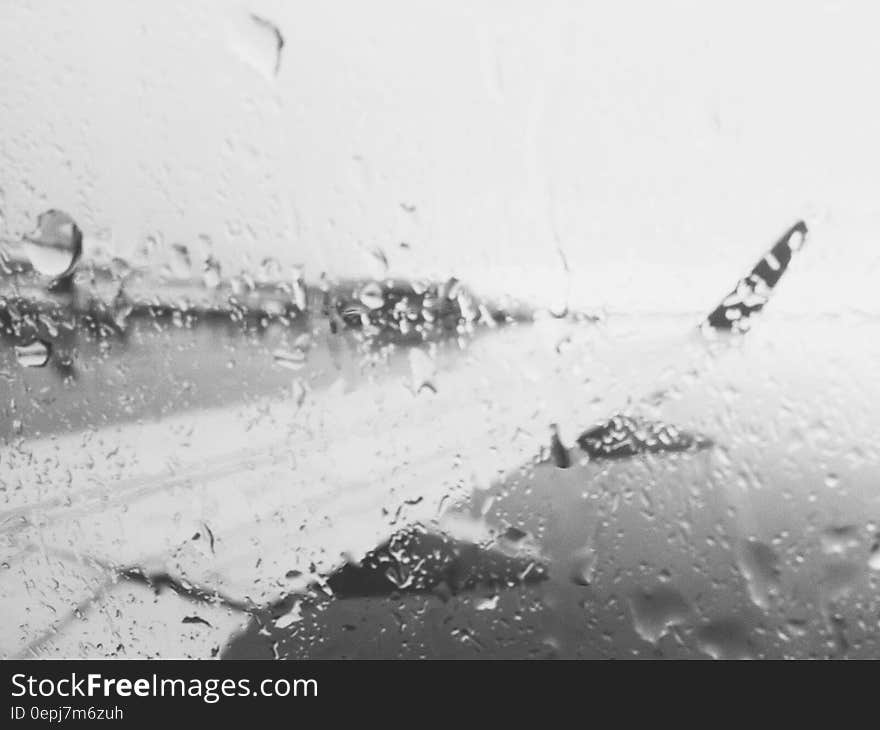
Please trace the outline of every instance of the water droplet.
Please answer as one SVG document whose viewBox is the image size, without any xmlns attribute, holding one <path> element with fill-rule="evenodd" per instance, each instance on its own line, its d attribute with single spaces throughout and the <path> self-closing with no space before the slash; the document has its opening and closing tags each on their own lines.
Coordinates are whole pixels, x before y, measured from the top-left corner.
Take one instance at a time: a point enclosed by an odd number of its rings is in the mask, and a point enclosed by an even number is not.
<svg viewBox="0 0 880 730">
<path fill-rule="evenodd" d="M 281 279 L 282 269 L 281 265 L 274 257 L 268 257 L 263 259 L 260 265 L 258 273 L 259 281 L 272 283 L 277 282 Z"/>
<path fill-rule="evenodd" d="M 772 597 L 779 594 L 780 584 L 779 557 L 771 547 L 751 538 L 742 545 L 740 552 L 738 564 L 741 572 L 747 583 L 750 596 L 753 603 L 761 608 L 768 608 Z"/>
<path fill-rule="evenodd" d="M 24 237 L 25 252 L 34 269 L 46 276 L 58 277 L 72 272 L 79 260 L 82 253 L 82 234 L 72 217 L 65 212 L 53 209 L 42 213 L 37 220 L 37 230 Z"/>
<path fill-rule="evenodd" d="M 36 339 L 34 342 L 24 345 L 15 347 L 15 351 L 19 364 L 25 367 L 44 367 L 48 361 L 51 354 L 51 344 Z"/>
<path fill-rule="evenodd" d="M 563 300 L 556 300 L 549 306 L 548 310 L 551 316 L 558 319 L 564 319 L 568 314 L 568 304 Z"/>
<path fill-rule="evenodd" d="M 191 262 L 189 252 L 186 246 L 179 244 L 175 244 L 171 246 L 169 266 L 171 275 L 175 278 L 180 279 L 188 279 L 191 274 Z"/>
<path fill-rule="evenodd" d="M 300 269 L 295 270 L 292 292 L 293 299 L 297 309 L 301 312 L 305 312 L 308 306 L 307 289 L 304 278 L 304 273 Z"/>
<path fill-rule="evenodd" d="M 385 251 L 380 247 L 375 247 L 370 252 L 371 255 L 380 268 L 381 275 L 385 275 L 389 268 L 389 262 Z"/>
<path fill-rule="evenodd" d="M 428 290 L 429 286 L 428 282 L 423 280 L 417 280 L 411 283 L 412 288 L 415 294 L 420 295 L 424 294 Z"/>
<path fill-rule="evenodd" d="M 824 566 L 821 582 L 822 593 L 828 601 L 838 600 L 850 594 L 864 578 L 865 573 L 863 564 L 850 560 L 833 559 Z"/>
<path fill-rule="evenodd" d="M 700 628 L 697 634 L 697 642 L 700 650 L 715 659 L 731 660 L 740 659 L 753 659 L 755 654 L 749 638 L 748 632 L 744 624 L 735 618 L 726 618 L 711 622 Z"/>
<path fill-rule="evenodd" d="M 827 555 L 843 555 L 860 546 L 861 542 L 859 535 L 858 527 L 854 525 L 846 525 L 842 526 L 832 526 L 827 528 L 822 532 L 821 539 L 821 547 L 823 552 Z"/>
<path fill-rule="evenodd" d="M 281 29 L 270 19 L 252 13 L 243 14 L 230 27 L 230 38 L 232 49 L 242 61 L 264 76 L 268 80 L 275 78 L 280 71 L 285 40 Z"/>
<path fill-rule="evenodd" d="M 576 551 L 573 555 L 570 575 L 572 582 L 578 585 L 587 586 L 592 583 L 596 565 L 598 561 L 598 554 L 590 544 Z"/>
<path fill-rule="evenodd" d="M 203 280 L 204 284 L 207 288 L 214 289 L 218 287 L 222 278 L 222 272 L 220 263 L 212 257 L 208 257 L 205 261 L 204 266 Z"/>
<path fill-rule="evenodd" d="M 691 612 L 691 607 L 678 591 L 667 585 L 661 585 L 650 591 L 639 591 L 630 600 L 630 605 L 634 627 L 639 636 L 650 643 L 655 644 L 672 628 L 686 622 Z"/>
<path fill-rule="evenodd" d="M 382 307 L 384 303 L 384 295 L 381 287 L 378 283 L 372 282 L 365 285 L 360 291 L 358 297 L 361 302 L 365 306 L 372 310 L 378 309 Z"/>
<path fill-rule="evenodd" d="M 420 349 L 414 349 L 409 352 L 409 361 L 412 379 L 411 384 L 413 392 L 417 394 L 425 389 L 436 392 L 436 387 L 433 382 L 436 377 L 436 366 L 434 361 L 429 354 Z"/>
<path fill-rule="evenodd" d="M 307 334 L 302 334 L 296 338 L 292 348 L 288 350 L 282 349 L 274 350 L 273 357 L 276 363 L 282 367 L 293 370 L 299 370 L 305 365 L 307 358 L 308 351 L 311 345 L 311 337 Z"/>
<path fill-rule="evenodd" d="M 308 392 L 306 387 L 301 378 L 298 378 L 293 381 L 292 388 L 292 396 L 297 406 L 301 407 L 305 401 Z"/>
</svg>

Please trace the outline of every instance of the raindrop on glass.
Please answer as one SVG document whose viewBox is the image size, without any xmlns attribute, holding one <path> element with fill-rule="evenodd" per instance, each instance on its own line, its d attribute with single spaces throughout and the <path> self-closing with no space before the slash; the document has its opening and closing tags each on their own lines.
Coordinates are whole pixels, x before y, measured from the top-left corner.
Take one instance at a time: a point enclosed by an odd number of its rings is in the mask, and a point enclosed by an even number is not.
<svg viewBox="0 0 880 730">
<path fill-rule="evenodd" d="M 570 574 L 571 581 L 578 585 L 587 586 L 592 583 L 598 558 L 598 555 L 591 545 L 587 545 L 573 553 Z"/>
<path fill-rule="evenodd" d="M 20 365 L 33 368 L 45 366 L 48 361 L 51 354 L 51 347 L 49 344 L 39 340 L 33 342 L 25 345 L 15 347 L 15 351 L 17 359 Z"/>
<path fill-rule="evenodd" d="M 365 306 L 372 310 L 378 309 L 382 307 L 384 303 L 384 297 L 382 289 L 379 284 L 373 282 L 364 286 L 359 293 L 359 299 Z"/>
<path fill-rule="evenodd" d="M 278 349 L 273 352 L 273 357 L 276 363 L 282 367 L 293 370 L 299 370 L 305 365 L 307 358 L 308 351 L 311 345 L 311 337 L 307 334 L 303 334 L 297 337 L 291 349 Z"/>
<path fill-rule="evenodd" d="M 641 638 L 650 643 L 655 644 L 672 628 L 683 624 L 689 617 L 691 613 L 691 607 L 678 591 L 667 585 L 661 585 L 650 591 L 639 591 L 630 599 L 630 606 L 635 630 Z"/>
<path fill-rule="evenodd" d="M 191 262 L 189 252 L 186 246 L 179 244 L 174 244 L 171 248 L 171 253 L 169 265 L 170 271 L 173 277 L 179 279 L 188 279 L 191 274 Z"/>
<path fill-rule="evenodd" d="M 32 266 L 44 276 L 59 277 L 73 271 L 82 254 L 82 234 L 72 217 L 65 212 L 53 209 L 42 213 L 37 220 L 37 229 L 31 234 L 24 236 L 25 252 Z"/>
<path fill-rule="evenodd" d="M 217 260 L 210 256 L 204 263 L 203 282 L 206 288 L 214 289 L 218 287 L 221 281 L 222 275 L 221 265 Z"/>
</svg>

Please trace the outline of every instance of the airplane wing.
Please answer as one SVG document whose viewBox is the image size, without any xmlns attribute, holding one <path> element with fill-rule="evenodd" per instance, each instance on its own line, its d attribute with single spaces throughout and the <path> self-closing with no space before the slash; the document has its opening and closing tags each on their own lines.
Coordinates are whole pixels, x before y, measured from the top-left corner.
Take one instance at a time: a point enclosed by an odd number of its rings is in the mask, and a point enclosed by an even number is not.
<svg viewBox="0 0 880 730">
<path fill-rule="evenodd" d="M 787 270 L 794 255 L 806 242 L 807 226 L 803 221 L 798 221 L 786 231 L 699 326 L 699 337 L 685 339 L 676 353 L 664 353 L 658 360 L 662 368 L 653 381 L 642 381 L 651 389 L 637 401 L 629 403 L 610 417 L 595 424 L 583 431 L 576 440 L 580 449 L 592 458 L 625 458 L 644 452 L 679 451 L 707 448 L 713 441 L 707 435 L 691 433 L 662 422 L 657 422 L 632 414 L 649 403 L 663 401 L 669 390 L 682 381 L 686 372 L 695 373 L 694 362 L 699 363 L 704 351 L 705 337 L 710 339 L 714 357 L 730 341 L 720 340 L 717 335 L 742 334 L 748 331 L 755 316 L 763 309 L 775 288 Z"/>
<path fill-rule="evenodd" d="M 353 390 L 338 380 L 301 398 L 275 398 L 43 437 L 14 439 L 0 451 L 0 480 L 5 486 L 0 522 L 0 544 L 7 569 L 0 573 L 0 605 L 34 606 L 19 623 L 7 622 L 0 632 L 0 655 L 215 656 L 230 636 L 248 620 L 248 609 L 271 603 L 326 577 L 350 559 L 363 556 L 408 523 L 441 524 L 451 504 L 531 464 L 548 443 L 551 420 L 563 435 L 607 412 L 608 405 L 646 380 L 640 343 L 609 326 L 598 328 L 550 320 L 481 331 L 462 353 L 456 340 L 438 348 L 400 347 Z M 787 267 L 799 223 L 780 241 L 736 290 L 773 288 Z M 413 387 L 412 362 L 434 362 L 433 389 Z M 737 322 L 761 308 L 741 297 L 722 305 L 740 312 Z M 485 540 L 484 525 L 457 525 L 470 541 Z M 327 332 L 313 344 L 316 349 L 336 347 L 339 341 Z M 560 326 L 565 327 L 565 347 L 559 347 Z"/>
</svg>

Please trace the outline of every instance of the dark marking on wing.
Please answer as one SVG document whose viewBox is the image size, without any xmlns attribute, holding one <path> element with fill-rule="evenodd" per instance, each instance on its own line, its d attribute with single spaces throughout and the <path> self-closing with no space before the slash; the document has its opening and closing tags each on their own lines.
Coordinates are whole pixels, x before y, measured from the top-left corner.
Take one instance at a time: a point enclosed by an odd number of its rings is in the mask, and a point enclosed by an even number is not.
<svg viewBox="0 0 880 730">
<path fill-rule="evenodd" d="M 577 440 L 578 445 L 592 458 L 602 458 L 609 459 L 630 457 L 644 453 L 676 452 L 705 449 L 712 445 L 712 440 L 699 434 L 691 433 L 665 423 L 643 420 L 620 414 L 617 414 L 606 422 L 598 424 L 583 432 Z"/>
<path fill-rule="evenodd" d="M 757 263 L 748 275 L 741 279 L 733 290 L 706 318 L 704 325 L 713 329 L 742 332 L 749 328 L 749 318 L 761 310 L 768 301 L 772 291 L 788 268 L 794 253 L 802 247 L 806 239 L 808 230 L 804 221 L 797 221 L 773 246 Z"/>
<path fill-rule="evenodd" d="M 367 554 L 358 563 L 348 562 L 334 572 L 327 580 L 328 585 L 338 599 L 399 594 L 448 592 L 453 594 L 481 586 L 509 587 L 539 582 L 547 578 L 547 567 L 530 557 L 508 555 L 502 551 L 455 539 L 441 533 L 430 532 L 420 525 L 414 525 L 392 535 L 389 540 Z"/>
</svg>

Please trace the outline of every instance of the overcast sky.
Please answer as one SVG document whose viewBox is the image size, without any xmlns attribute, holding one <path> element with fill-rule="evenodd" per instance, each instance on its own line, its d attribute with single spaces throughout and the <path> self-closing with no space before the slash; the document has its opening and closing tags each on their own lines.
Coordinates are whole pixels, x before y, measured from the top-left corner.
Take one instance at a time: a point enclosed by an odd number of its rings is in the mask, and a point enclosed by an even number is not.
<svg viewBox="0 0 880 730">
<path fill-rule="evenodd" d="M 49 3 L 6 0 L 0 10 L 0 205 L 8 233 L 21 232 L 45 207 L 65 208 L 92 239 L 101 238 L 122 256 L 136 250 L 150 234 L 193 246 L 205 234 L 229 272 L 268 256 L 305 267 L 307 277 L 377 274 L 373 248 L 383 249 L 395 276 L 460 276 L 480 291 L 553 302 L 565 284 L 557 247 L 563 249 L 574 277 L 573 305 L 625 309 L 707 309 L 776 237 L 800 216 L 812 221 L 810 247 L 781 289 L 778 307 L 795 311 L 879 308 L 873 299 L 880 262 L 875 231 L 880 223 L 877 4 L 795 0 L 769 3 L 377 0 L 369 2 L 55 0 Z M 274 34 L 251 13 L 275 23 L 285 39 L 277 75 Z"/>
</svg>

